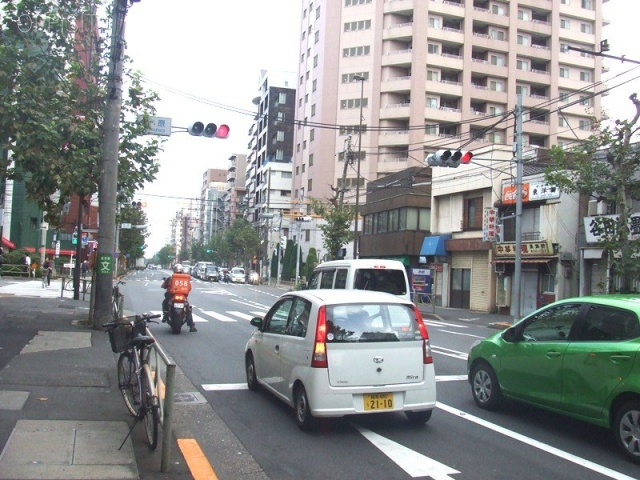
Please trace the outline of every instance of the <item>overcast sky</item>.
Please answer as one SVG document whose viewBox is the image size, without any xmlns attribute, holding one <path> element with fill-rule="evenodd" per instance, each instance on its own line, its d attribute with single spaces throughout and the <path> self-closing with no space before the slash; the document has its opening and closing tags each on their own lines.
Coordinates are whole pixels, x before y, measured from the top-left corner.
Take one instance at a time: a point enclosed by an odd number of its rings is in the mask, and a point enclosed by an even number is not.
<svg viewBox="0 0 640 480">
<path fill-rule="evenodd" d="M 182 206 L 188 207 L 190 198 L 198 198 L 203 174 L 207 168 L 227 168 L 231 154 L 247 154 L 248 132 L 253 120 L 253 115 L 239 114 L 216 105 L 227 105 L 233 109 L 251 112 L 255 109 L 251 101 L 257 94 L 260 69 L 297 72 L 301 6 L 299 0 L 235 0 L 231 1 L 191 0 L 145 0 L 133 4 L 128 13 L 126 30 L 127 54 L 133 61 L 133 67 L 155 84 L 147 84 L 158 92 L 163 99 L 157 104 L 158 116 L 171 117 L 174 127 L 185 127 L 196 121 L 228 124 L 232 132 L 226 140 L 192 137 L 185 133 L 175 133 L 168 139 L 160 156 L 161 168 L 156 180 L 139 194 L 138 199 L 146 202 L 150 234 L 146 253 L 148 258 L 167 243 L 171 220 Z M 603 32 L 611 47 L 609 54 L 640 61 L 640 52 L 637 47 L 639 36 L 637 22 L 640 17 L 640 0 L 610 0 L 604 6 L 605 16 L 611 23 Z M 614 90 L 605 100 L 605 106 L 613 118 L 630 118 L 634 112 L 628 97 L 631 92 L 640 92 L 640 80 L 636 79 Z M 605 77 L 606 81 L 615 74 L 633 68 L 633 64 L 609 60 L 611 70 Z M 616 84 L 640 74 L 640 67 L 632 73 L 611 82 Z M 160 84 L 185 93 L 181 95 L 168 91 Z M 199 97 L 208 101 L 189 100 L 188 96 Z"/>
</svg>

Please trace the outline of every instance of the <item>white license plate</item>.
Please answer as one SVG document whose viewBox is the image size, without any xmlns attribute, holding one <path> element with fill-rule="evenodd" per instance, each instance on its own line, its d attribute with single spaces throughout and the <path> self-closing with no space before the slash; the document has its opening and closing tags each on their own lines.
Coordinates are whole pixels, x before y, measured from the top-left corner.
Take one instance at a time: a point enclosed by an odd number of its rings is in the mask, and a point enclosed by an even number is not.
<svg viewBox="0 0 640 480">
<path fill-rule="evenodd" d="M 174 308 L 184 308 L 184 304 L 182 303 L 174 303 Z"/>
</svg>

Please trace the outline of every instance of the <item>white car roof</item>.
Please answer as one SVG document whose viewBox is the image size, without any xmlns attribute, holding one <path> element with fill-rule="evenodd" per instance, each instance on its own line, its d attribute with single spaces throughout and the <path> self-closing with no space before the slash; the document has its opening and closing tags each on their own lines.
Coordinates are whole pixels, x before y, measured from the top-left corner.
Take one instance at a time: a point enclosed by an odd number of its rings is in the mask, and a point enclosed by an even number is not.
<svg viewBox="0 0 640 480">
<path fill-rule="evenodd" d="M 334 304 L 365 303 L 390 303 L 403 304 L 412 306 L 413 303 L 403 298 L 387 293 L 374 291 L 354 290 L 332 289 L 314 289 L 310 290 L 293 291 L 283 295 L 297 295 L 307 299 L 329 305 Z"/>
</svg>

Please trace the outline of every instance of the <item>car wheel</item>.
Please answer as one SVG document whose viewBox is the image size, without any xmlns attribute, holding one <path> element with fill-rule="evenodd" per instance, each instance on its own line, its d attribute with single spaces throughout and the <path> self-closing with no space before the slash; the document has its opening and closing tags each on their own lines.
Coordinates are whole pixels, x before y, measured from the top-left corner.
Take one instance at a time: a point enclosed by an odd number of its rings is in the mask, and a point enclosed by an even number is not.
<svg viewBox="0 0 640 480">
<path fill-rule="evenodd" d="M 613 427 L 616 443 L 625 457 L 633 463 L 640 464 L 640 401 L 634 400 L 625 403 L 617 409 L 615 420 Z"/>
<path fill-rule="evenodd" d="M 489 364 L 485 362 L 479 362 L 473 366 L 471 378 L 472 384 L 471 383 L 473 397 L 477 405 L 484 409 L 492 410 L 498 407 L 502 399 L 502 394 L 496 374 Z"/>
<path fill-rule="evenodd" d="M 426 410 L 424 411 L 405 411 L 405 414 L 410 423 L 417 425 L 421 425 L 429 421 L 432 414 L 432 410 Z"/>
<path fill-rule="evenodd" d="M 252 354 L 248 353 L 245 359 L 245 367 L 247 383 L 249 390 L 253 391 L 257 391 L 259 389 L 259 385 L 257 379 L 255 364 Z"/>
<path fill-rule="evenodd" d="M 315 426 L 315 420 L 311 413 L 308 399 L 305 388 L 300 384 L 295 390 L 294 397 L 294 407 L 296 423 L 301 430 L 306 431 L 312 430 Z"/>
</svg>

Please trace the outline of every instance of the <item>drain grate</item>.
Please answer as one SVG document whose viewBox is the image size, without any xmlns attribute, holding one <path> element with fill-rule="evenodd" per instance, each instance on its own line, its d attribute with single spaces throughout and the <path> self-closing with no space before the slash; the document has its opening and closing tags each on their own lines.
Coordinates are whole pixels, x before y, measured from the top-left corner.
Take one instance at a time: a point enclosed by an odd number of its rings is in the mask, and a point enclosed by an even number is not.
<svg viewBox="0 0 640 480">
<path fill-rule="evenodd" d="M 206 403 L 206 399 L 198 392 L 181 392 L 174 394 L 174 402 L 177 403 L 200 404 Z"/>
</svg>

